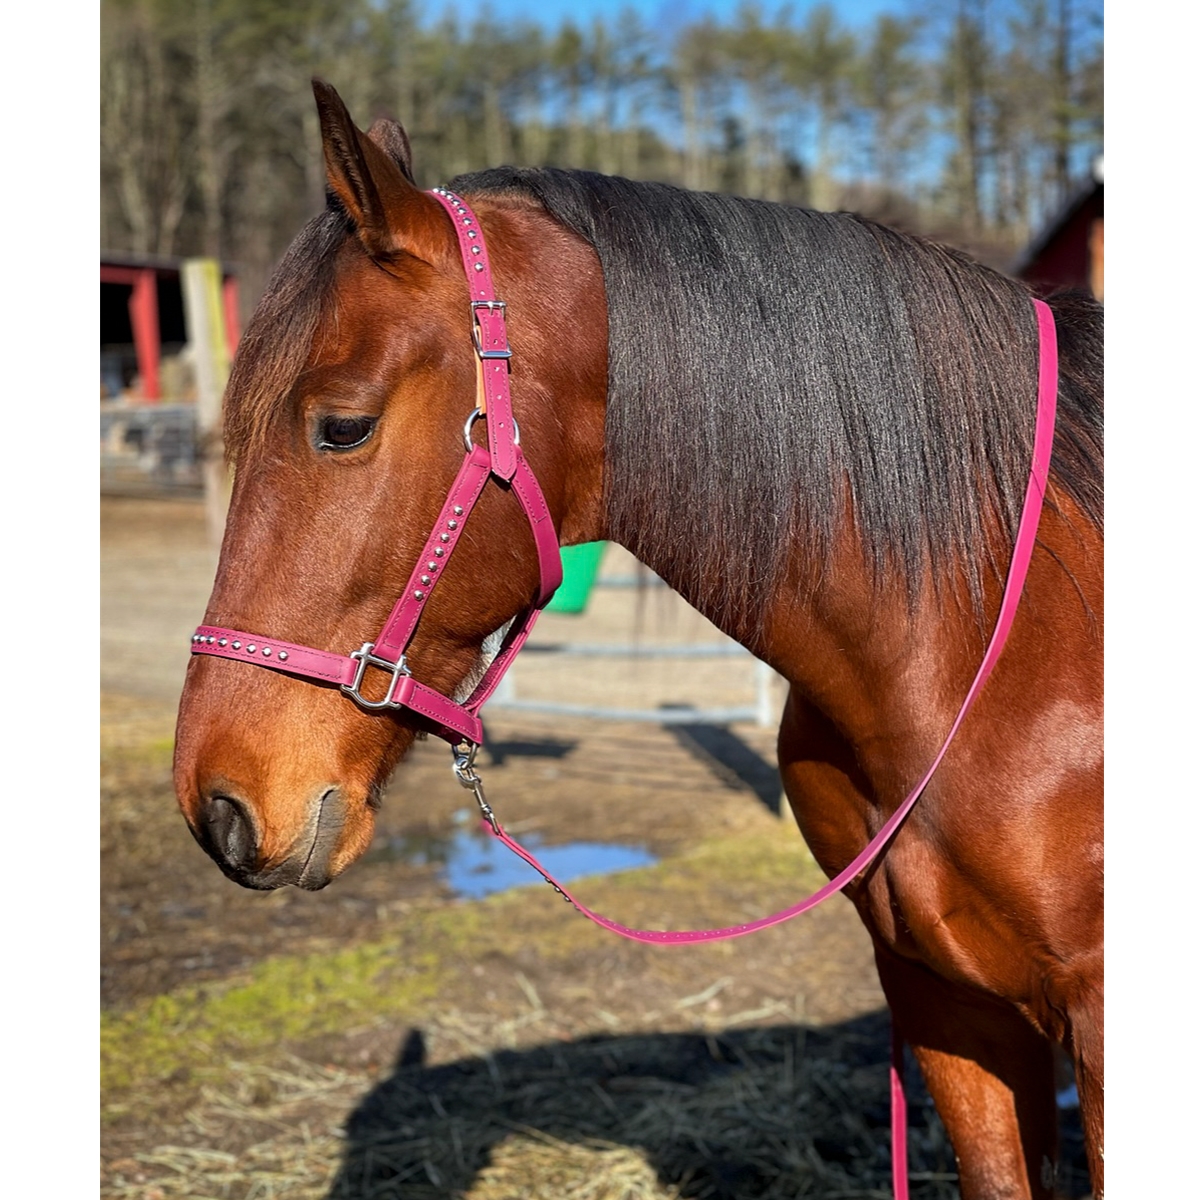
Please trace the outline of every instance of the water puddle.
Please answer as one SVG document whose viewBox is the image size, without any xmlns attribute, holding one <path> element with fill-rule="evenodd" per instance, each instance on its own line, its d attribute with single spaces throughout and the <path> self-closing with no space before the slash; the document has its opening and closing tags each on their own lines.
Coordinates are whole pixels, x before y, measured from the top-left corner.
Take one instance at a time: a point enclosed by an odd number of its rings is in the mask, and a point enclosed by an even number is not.
<svg viewBox="0 0 1200 1200">
<path fill-rule="evenodd" d="M 488 834 L 467 826 L 474 818 L 465 809 L 456 815 L 462 826 L 448 836 L 399 836 L 372 847 L 364 857 L 363 862 L 403 862 L 418 866 L 437 865 L 439 877 L 461 898 L 472 899 L 541 881 L 540 874 Z M 584 876 L 608 874 L 655 864 L 657 857 L 642 847 L 607 843 L 577 842 L 545 846 L 537 833 L 517 834 L 517 839 L 564 885 Z"/>
</svg>

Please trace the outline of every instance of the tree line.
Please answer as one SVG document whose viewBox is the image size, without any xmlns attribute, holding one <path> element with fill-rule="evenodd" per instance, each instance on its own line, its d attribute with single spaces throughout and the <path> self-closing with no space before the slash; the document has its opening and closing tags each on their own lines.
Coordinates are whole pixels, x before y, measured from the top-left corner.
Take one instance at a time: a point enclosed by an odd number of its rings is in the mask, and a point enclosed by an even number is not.
<svg viewBox="0 0 1200 1200">
<path fill-rule="evenodd" d="M 101 247 L 145 255 L 209 255 L 240 263 L 253 290 L 302 223 L 324 203 L 324 174 L 309 78 L 318 74 L 338 88 L 361 126 L 383 112 L 401 119 L 411 138 L 418 181 L 428 187 L 466 171 L 501 164 L 570 166 L 824 208 L 851 208 L 955 243 L 999 264 L 1029 238 L 1074 188 L 1102 147 L 1102 0 L 931 0 L 917 9 L 903 0 L 864 27 L 850 27 L 828 3 L 797 14 L 746 3 L 726 22 L 707 17 L 656 30 L 628 8 L 608 18 L 547 28 L 529 18 L 471 23 L 429 15 L 416 0 L 101 0 Z"/>
</svg>

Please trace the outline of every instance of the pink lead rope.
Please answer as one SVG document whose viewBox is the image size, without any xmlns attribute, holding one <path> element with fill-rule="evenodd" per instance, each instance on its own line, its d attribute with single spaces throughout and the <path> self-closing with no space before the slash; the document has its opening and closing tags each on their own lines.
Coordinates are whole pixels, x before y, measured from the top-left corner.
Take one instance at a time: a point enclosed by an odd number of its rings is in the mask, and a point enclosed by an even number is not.
<svg viewBox="0 0 1200 1200">
<path fill-rule="evenodd" d="M 656 931 L 632 929 L 596 913 L 580 902 L 531 855 L 505 832 L 483 799 L 477 776 L 459 776 L 466 784 L 476 784 L 476 794 L 486 817 L 484 828 L 532 867 L 584 916 L 618 936 L 645 943 L 672 945 L 714 941 L 738 937 L 780 924 L 812 909 L 843 889 L 878 856 L 908 815 L 941 762 L 961 724 L 1000 657 L 1017 610 L 1035 542 L 1047 481 L 1054 433 L 1058 380 L 1057 343 L 1053 314 L 1044 302 L 1034 299 L 1039 333 L 1038 405 L 1033 458 L 1019 526 L 997 620 L 983 660 L 942 745 L 925 774 L 862 851 L 836 877 L 806 899 L 789 908 L 745 924 L 707 930 Z M 907 1133 L 907 1106 L 903 1083 L 903 1038 L 893 1021 L 889 1072 L 893 1190 L 896 1200 L 908 1200 Z"/>
<path fill-rule="evenodd" d="M 1038 409 L 1032 467 L 997 622 L 978 672 L 939 751 L 925 774 L 858 856 L 833 879 L 801 903 L 753 922 L 718 929 L 671 931 L 635 930 L 592 912 L 504 831 L 486 801 L 473 761 L 484 736 L 479 713 L 529 635 L 537 616 L 561 582 L 561 563 L 553 520 L 534 476 L 521 451 L 509 393 L 509 359 L 504 303 L 496 297 L 483 233 L 472 210 L 461 198 L 440 187 L 429 194 L 447 211 L 458 241 L 469 288 L 472 338 L 479 361 L 479 404 L 464 428 L 465 457 L 441 513 L 405 588 L 375 641 L 345 655 L 223 627 L 201 625 L 192 637 L 192 653 L 226 658 L 339 687 L 368 711 L 408 710 L 455 747 L 454 771 L 462 784 L 473 790 L 491 833 L 527 863 L 586 917 L 613 933 L 639 942 L 668 945 L 724 940 L 774 926 L 810 910 L 844 888 L 879 855 L 919 798 L 1000 656 L 1016 612 L 1034 545 L 1048 474 L 1054 430 L 1058 371 L 1056 333 L 1052 313 L 1044 302 L 1034 299 L 1039 335 Z M 412 678 L 405 656 L 428 599 L 459 541 L 464 527 L 489 479 L 514 491 L 528 520 L 539 564 L 540 586 L 529 607 L 515 618 L 499 652 L 468 699 L 460 703 Z M 891 1080 L 894 1191 L 898 1200 L 907 1200 L 906 1107 L 901 1077 L 903 1042 L 893 1025 Z M 381 699 L 369 700 L 361 691 L 367 668 L 391 676 Z M 469 429 L 480 416 L 487 419 L 487 448 L 472 444 Z"/>
<path fill-rule="evenodd" d="M 1016 613 L 1033 550 L 1048 474 L 1055 420 L 1058 370 L 1055 325 L 1047 304 L 1035 299 L 1040 341 L 1038 407 L 1033 459 L 1010 567 L 1001 602 L 997 622 L 981 664 L 960 709 L 932 763 L 916 785 L 862 851 L 839 874 L 806 899 L 789 908 L 749 923 L 708 930 L 657 931 L 632 929 L 597 914 L 581 903 L 530 854 L 506 833 L 488 809 L 486 825 L 494 836 L 530 865 L 583 915 L 615 934 L 641 942 L 660 944 L 681 944 L 721 940 L 738 937 L 785 922 L 813 908 L 848 885 L 876 858 L 916 803 L 944 757 L 961 724 L 1000 657 Z"/>
</svg>

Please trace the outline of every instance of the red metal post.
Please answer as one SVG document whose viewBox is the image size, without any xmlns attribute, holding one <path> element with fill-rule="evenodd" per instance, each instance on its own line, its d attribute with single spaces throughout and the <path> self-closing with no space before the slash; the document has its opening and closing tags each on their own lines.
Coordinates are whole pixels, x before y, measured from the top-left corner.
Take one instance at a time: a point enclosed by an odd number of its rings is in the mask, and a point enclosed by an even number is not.
<svg viewBox="0 0 1200 1200">
<path fill-rule="evenodd" d="M 238 300 L 238 286 L 236 277 L 231 275 L 224 278 L 222 286 L 222 297 L 228 353 L 231 361 L 236 351 L 240 335 Z"/>
<path fill-rule="evenodd" d="M 157 402 L 161 398 L 159 377 L 160 345 L 157 299 L 156 275 L 153 270 L 138 270 L 129 301 L 129 310 L 139 370 L 142 379 L 143 397 L 146 401 Z"/>
</svg>

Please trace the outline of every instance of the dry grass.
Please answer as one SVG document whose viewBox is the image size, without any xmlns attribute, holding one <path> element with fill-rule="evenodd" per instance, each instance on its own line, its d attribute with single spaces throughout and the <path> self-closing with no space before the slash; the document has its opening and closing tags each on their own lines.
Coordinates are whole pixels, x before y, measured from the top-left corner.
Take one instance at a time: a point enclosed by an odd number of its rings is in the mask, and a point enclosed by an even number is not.
<svg viewBox="0 0 1200 1200">
<path fill-rule="evenodd" d="M 643 1156 L 633 1149 L 594 1139 L 578 1144 L 565 1142 L 533 1129 L 515 1133 L 495 1147 L 490 1164 L 481 1172 L 470 1194 L 473 1200 L 505 1200 L 522 1196 L 526 1200 L 678 1200 L 681 1194 L 675 1186 L 664 1188 Z"/>
<path fill-rule="evenodd" d="M 703 1019 L 678 1032 L 598 1033 L 568 1040 L 546 1039 L 556 1025 L 532 998 L 527 1011 L 491 1025 L 485 1012 L 441 1012 L 420 1032 L 410 1031 L 391 1074 L 372 1082 L 365 1073 L 327 1068 L 290 1056 L 279 1067 L 230 1062 L 221 1086 L 208 1086 L 180 1124 L 176 1140 L 109 1163 L 103 1195 L 116 1200 L 316 1200 L 384 1200 L 781 1200 L 785 1197 L 888 1197 L 886 1027 L 878 1014 L 829 1030 L 814 1030 L 796 1022 L 713 1029 Z M 915 1167 L 912 1195 L 928 1200 L 948 1200 L 957 1195 L 948 1147 L 937 1120 L 917 1103 L 911 1143 Z M 463 1054 L 429 1065 L 426 1047 L 437 1046 L 439 1059 L 456 1044 Z M 680 1021 L 696 1007 L 680 1001 Z M 592 1024 L 612 1024 L 594 1008 Z"/>
<path fill-rule="evenodd" d="M 199 506 L 105 505 L 104 672 L 108 687 L 128 685 L 137 696 L 105 695 L 102 711 L 102 831 L 105 1018 L 111 1079 L 104 1097 L 101 1197 L 116 1200 L 748 1200 L 889 1196 L 886 1019 L 864 929 L 844 900 L 746 941 L 664 950 L 617 941 L 593 929 L 542 888 L 455 906 L 430 872 L 369 858 L 327 893 L 243 893 L 206 862 L 178 817 L 170 783 L 170 746 L 188 636 L 213 578 Z M 583 898 L 624 921 L 645 926 L 726 924 L 790 904 L 820 881 L 791 824 L 769 816 L 758 798 L 664 730 L 498 716 L 489 727 L 488 789 L 511 829 L 536 830 L 546 841 L 613 840 L 646 845 L 665 858 L 660 868 L 585 884 Z M 464 795 L 449 781 L 443 748 L 421 744 L 400 771 L 379 823 L 379 839 L 449 831 Z M 547 614 L 538 636 L 557 641 L 704 640 L 709 634 L 651 592 L 640 615 L 610 590 L 586 620 Z M 911 1087 L 913 1200 L 948 1200 L 958 1194 L 941 1125 Z M 578 664 L 531 657 L 517 672 L 521 695 L 574 693 Z M 650 662 L 632 665 L 608 703 L 669 699 Z M 769 764 L 771 734 L 747 729 L 738 735 Z M 724 682 L 704 676 L 704 688 L 745 686 L 746 668 Z M 1069 1147 L 1081 1182 L 1078 1131 Z M 675 663 L 670 688 L 687 691 Z"/>
</svg>

